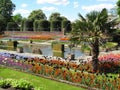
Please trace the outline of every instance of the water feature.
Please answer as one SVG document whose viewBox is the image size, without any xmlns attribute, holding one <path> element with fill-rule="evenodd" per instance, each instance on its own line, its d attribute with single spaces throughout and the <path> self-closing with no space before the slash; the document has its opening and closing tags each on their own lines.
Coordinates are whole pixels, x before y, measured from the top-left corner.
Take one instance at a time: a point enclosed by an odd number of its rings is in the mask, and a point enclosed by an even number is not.
<svg viewBox="0 0 120 90">
<path fill-rule="evenodd" d="M 49 56 L 53 56 L 54 55 L 51 45 L 41 45 L 43 44 L 38 45 L 34 45 L 22 44 L 24 52 L 31 53 L 33 52 L 31 51 L 35 48 L 37 48 L 41 49 L 42 53 L 42 55 Z M 80 50 L 80 48 L 75 48 L 71 50 L 67 47 L 65 47 L 65 52 L 63 54 L 64 57 L 67 57 L 68 53 L 70 53 L 75 54 L 75 58 L 77 58 L 83 55 L 84 55 Z"/>
</svg>

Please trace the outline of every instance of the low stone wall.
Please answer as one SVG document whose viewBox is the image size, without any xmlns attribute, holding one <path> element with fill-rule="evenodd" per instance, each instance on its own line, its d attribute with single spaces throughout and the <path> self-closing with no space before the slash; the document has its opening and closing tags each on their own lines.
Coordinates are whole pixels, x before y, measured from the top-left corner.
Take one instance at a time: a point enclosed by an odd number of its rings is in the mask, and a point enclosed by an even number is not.
<svg viewBox="0 0 120 90">
<path fill-rule="evenodd" d="M 10 36 L 28 36 L 32 35 L 30 36 L 37 35 L 44 35 L 57 36 L 62 36 L 64 34 L 62 32 L 58 31 L 59 32 L 55 31 L 50 32 L 48 31 L 5 31 L 5 35 Z"/>
</svg>

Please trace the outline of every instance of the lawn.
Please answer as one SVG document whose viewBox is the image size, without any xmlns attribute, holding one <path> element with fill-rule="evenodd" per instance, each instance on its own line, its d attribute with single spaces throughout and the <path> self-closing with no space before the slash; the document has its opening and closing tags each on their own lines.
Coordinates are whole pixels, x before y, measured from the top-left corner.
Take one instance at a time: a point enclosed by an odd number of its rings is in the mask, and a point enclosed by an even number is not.
<svg viewBox="0 0 120 90">
<path fill-rule="evenodd" d="M 32 83 L 34 86 L 39 87 L 45 87 L 46 89 L 47 90 L 57 90 L 55 89 L 60 90 L 86 90 L 79 87 L 77 87 L 63 83 L 62 83 L 55 81 L 43 78 L 29 74 L 18 71 L 12 70 L 13 69 L 4 68 L 0 68 L 0 78 L 9 78 L 18 79 L 18 80 L 20 79 L 24 79 Z"/>
</svg>

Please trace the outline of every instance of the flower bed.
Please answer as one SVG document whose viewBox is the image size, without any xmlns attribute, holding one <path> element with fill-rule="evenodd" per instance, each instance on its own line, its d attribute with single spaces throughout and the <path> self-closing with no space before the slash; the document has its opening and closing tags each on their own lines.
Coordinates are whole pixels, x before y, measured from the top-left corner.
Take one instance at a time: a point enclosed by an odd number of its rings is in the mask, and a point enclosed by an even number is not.
<svg viewBox="0 0 120 90">
<path fill-rule="evenodd" d="M 89 63 L 85 63 L 78 65 L 74 63 L 64 61 L 60 60 L 52 59 L 54 60 L 47 60 L 47 58 L 29 58 L 25 60 L 17 60 L 14 58 L 9 57 L 1 56 L 0 59 L 0 64 L 3 65 L 8 66 L 19 69 L 24 71 L 31 72 L 35 73 L 36 74 L 52 78 L 56 78 L 55 79 L 68 81 L 74 83 L 76 83 L 80 85 L 82 84 L 90 87 L 99 88 L 105 90 L 119 90 L 120 88 L 120 78 L 117 76 L 113 76 L 105 74 L 108 72 L 106 71 L 108 69 L 112 69 L 114 67 L 118 67 L 120 65 L 119 62 L 119 54 L 109 54 L 101 57 L 99 57 L 100 65 L 100 67 L 98 68 L 103 68 L 107 66 L 108 68 L 104 71 L 103 69 L 103 71 L 100 69 L 101 70 L 100 74 L 87 73 L 91 71 L 91 64 Z M 112 60 L 112 64 L 111 62 Z M 114 68 L 113 70 L 115 70 Z M 109 57 L 110 56 L 112 57 Z"/>
<path fill-rule="evenodd" d="M 33 35 L 35 36 L 13 36 L 9 38 L 13 38 L 17 39 L 15 38 L 20 39 L 33 39 L 46 40 L 53 40 L 54 39 L 53 36 L 45 35 L 38 35 L 40 36 L 36 35 L 37 36 Z"/>
</svg>

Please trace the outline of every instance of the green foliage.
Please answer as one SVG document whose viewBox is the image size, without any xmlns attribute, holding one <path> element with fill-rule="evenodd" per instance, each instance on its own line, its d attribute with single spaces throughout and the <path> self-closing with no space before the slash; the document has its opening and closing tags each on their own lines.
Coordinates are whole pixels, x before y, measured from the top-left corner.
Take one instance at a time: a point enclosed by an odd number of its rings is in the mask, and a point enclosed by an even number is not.
<svg viewBox="0 0 120 90">
<path fill-rule="evenodd" d="M 50 31 L 50 22 L 46 20 L 35 20 L 33 25 L 34 27 L 34 31 Z"/>
<path fill-rule="evenodd" d="M 11 84 L 12 80 L 10 79 L 4 79 L 6 80 L 2 79 L 0 81 L 0 87 L 3 88 L 7 88 L 11 86 Z"/>
<path fill-rule="evenodd" d="M 32 11 L 28 17 L 28 19 L 30 19 L 34 21 L 36 20 L 40 20 L 45 19 L 46 20 L 47 19 L 45 15 L 42 10 L 39 9 L 37 10 Z"/>
<path fill-rule="evenodd" d="M 117 43 L 110 42 L 106 42 L 106 44 L 105 46 L 109 47 L 107 48 L 112 48 L 118 45 L 117 44 Z"/>
<path fill-rule="evenodd" d="M 1 0 L 0 3 L 0 15 L 4 17 L 4 21 L 5 23 L 4 30 L 6 28 L 7 22 L 9 22 L 12 18 L 11 17 L 13 12 L 15 8 L 15 5 L 13 4 L 11 0 Z"/>
<path fill-rule="evenodd" d="M 17 23 L 19 26 L 21 24 L 22 18 L 21 14 L 17 14 L 12 17 L 13 21 Z"/>
<path fill-rule="evenodd" d="M 50 31 L 50 25 L 49 21 L 45 20 L 38 20 L 40 21 L 36 21 L 34 24 L 34 25 L 36 29 L 36 31 Z"/>
<path fill-rule="evenodd" d="M 60 13 L 56 12 L 54 13 L 52 13 L 49 18 L 50 21 L 62 21 L 62 17 L 61 19 Z"/>
<path fill-rule="evenodd" d="M 19 80 L 9 79 L 1 79 L 0 82 L 0 87 L 2 88 L 6 88 L 13 87 L 19 89 L 20 89 L 24 90 L 22 89 L 27 90 L 32 90 L 34 88 L 32 84 L 29 82 L 25 80 L 21 79 L 18 81 Z"/>
<path fill-rule="evenodd" d="M 82 45 L 81 46 L 81 51 L 83 52 L 87 52 L 91 50 L 90 46 L 86 44 Z"/>
<path fill-rule="evenodd" d="M 61 21 L 51 21 L 51 26 L 50 24 L 51 30 L 52 31 L 61 31 Z"/>
<path fill-rule="evenodd" d="M 23 27 L 23 31 L 33 31 L 33 20 L 29 19 L 22 21 L 24 22 Z"/>
<path fill-rule="evenodd" d="M 70 32 L 72 28 L 71 27 L 71 22 L 68 20 L 63 20 L 62 23 L 62 29 L 63 27 L 65 32 Z"/>
<path fill-rule="evenodd" d="M 0 76 L 3 78 L 9 78 L 16 79 L 18 81 L 21 79 L 23 79 L 23 75 L 25 80 L 30 80 L 28 81 L 33 83 L 31 84 L 34 84 L 35 87 L 39 87 L 42 88 L 43 87 L 44 88 L 45 86 L 45 90 L 56 90 L 57 87 L 57 90 L 62 90 L 60 89 L 67 90 L 85 90 L 83 88 L 77 87 L 63 83 L 57 82 L 56 81 L 47 79 L 33 75 L 25 73 L 10 69 L 6 68 L 0 67 Z M 40 88 L 36 89 L 34 90 L 40 90 L 38 89 Z M 10 74 L 13 73 L 15 74 Z"/>
<path fill-rule="evenodd" d="M 0 34 L 3 34 L 4 33 L 5 25 L 5 19 L 0 13 Z"/>
<path fill-rule="evenodd" d="M 7 25 L 7 30 L 10 31 L 19 31 L 20 29 L 18 25 L 16 24 L 18 23 L 12 22 L 8 22 Z"/>
<path fill-rule="evenodd" d="M 117 4 L 117 12 L 120 17 L 120 0 L 118 0 L 116 4 Z"/>
<path fill-rule="evenodd" d="M 31 90 L 32 90 L 33 86 L 30 82 L 26 81 L 27 80 L 19 79 L 21 80 L 12 82 L 12 87 L 20 89 Z"/>
<path fill-rule="evenodd" d="M 34 30 L 35 31 L 39 31 L 38 25 L 39 21 L 40 20 L 35 20 L 33 24 Z"/>
</svg>

